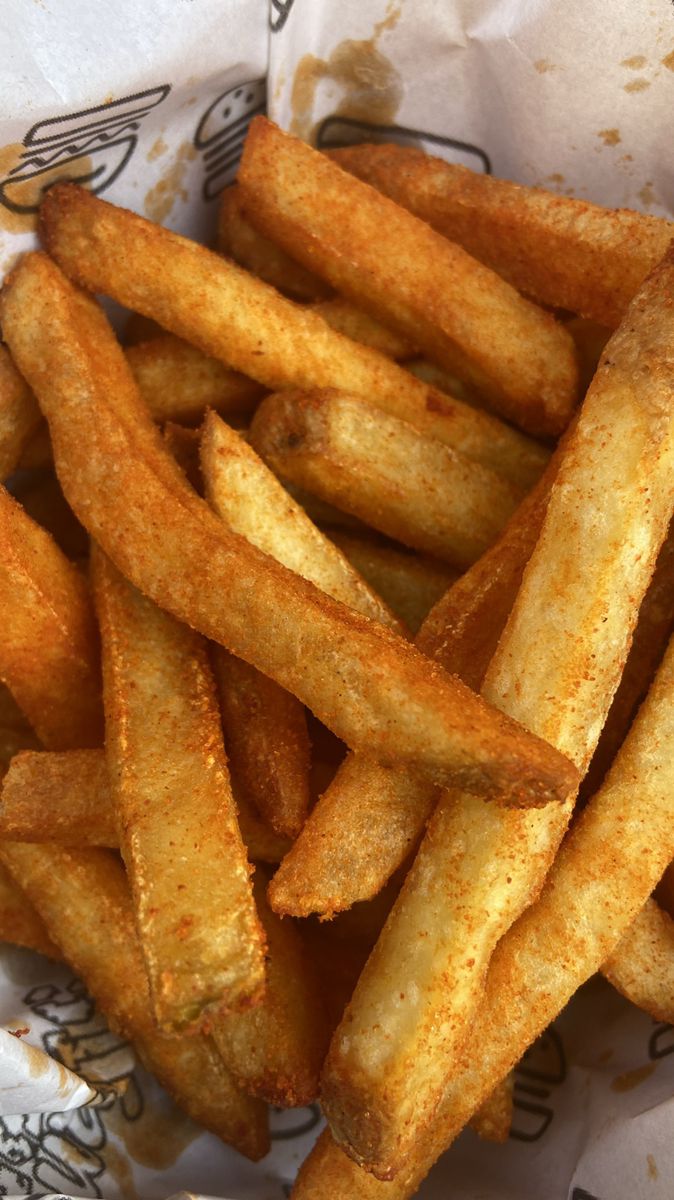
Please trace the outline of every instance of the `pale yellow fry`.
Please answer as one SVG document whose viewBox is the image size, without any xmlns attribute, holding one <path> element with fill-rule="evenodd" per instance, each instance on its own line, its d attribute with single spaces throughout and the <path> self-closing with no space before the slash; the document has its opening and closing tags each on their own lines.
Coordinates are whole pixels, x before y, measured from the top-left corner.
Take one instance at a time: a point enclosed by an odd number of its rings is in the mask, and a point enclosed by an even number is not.
<svg viewBox="0 0 674 1200">
<path fill-rule="evenodd" d="M 409 546 L 436 555 L 462 569 L 474 562 L 494 541 L 517 505 L 520 493 L 497 473 L 460 455 L 451 448 L 421 434 L 409 424 L 380 411 L 357 396 L 329 389 L 307 392 L 286 391 L 269 395 L 258 408 L 249 431 L 252 445 L 275 472 Z"/>
<path fill-rule="evenodd" d="M 141 395 L 154 419 L 159 423 L 169 420 L 188 423 L 200 420 L 209 407 L 229 418 L 240 420 L 251 413 L 264 390 L 252 380 L 228 368 L 219 360 L 203 354 L 199 350 L 171 334 L 166 334 L 127 348 L 126 355 Z"/>
<path fill-rule="evenodd" d="M 93 559 L 94 590 L 102 643 L 107 758 L 122 851 L 132 891 L 138 933 L 148 973 L 153 1006 L 158 1025 L 167 1032 L 197 1023 L 208 1005 L 231 1010 L 259 1000 L 264 984 L 264 935 L 257 919 L 245 849 L 239 832 L 224 751 L 214 683 L 202 639 L 134 589 L 97 549 Z"/>
<path fill-rule="evenodd" d="M 622 995 L 658 1021 L 674 1024 L 674 920 L 653 900 L 649 900 L 625 932 L 602 967 L 602 973 Z"/>
<path fill-rule="evenodd" d="M 68 560 L 51 536 L 32 520 L 0 484 L 0 611 L 3 617 L 0 638 L 0 675 L 46 748 L 60 749 L 96 745 L 103 735 L 96 630 L 86 583 L 77 568 Z"/>
<path fill-rule="evenodd" d="M 30 389 L 16 369 L 5 347 L 0 344 L 0 481 L 6 480 L 19 464 L 23 451 L 40 424 L 41 418 L 40 410 Z"/>
<path fill-rule="evenodd" d="M 249 216 L 255 226 L 344 295 L 408 337 L 431 358 L 479 389 L 495 410 L 534 434 L 555 434 L 565 429 L 577 399 L 578 382 L 575 348 L 568 331 L 485 266 L 379 192 L 341 170 L 337 164 L 278 128 L 264 117 L 256 117 L 249 128 L 238 177 Z"/>
<path fill-rule="evenodd" d="M 648 274 L 662 258 L 674 236 L 674 222 L 625 209 L 613 210 L 585 201 L 479 174 L 405 146 L 367 145 L 335 150 L 332 155 L 341 166 L 377 188 L 498 272 L 518 289 L 548 305 L 578 313 L 608 327 L 617 327 L 630 301 Z"/>
<path fill-rule="evenodd" d="M 288 493 L 250 445 L 214 414 L 208 414 L 202 432 L 200 455 L 206 495 L 212 507 L 230 528 L 287 568 L 311 582 L 327 594 L 367 616 L 402 632 L 402 627 L 388 607 L 350 564 L 347 559 L 317 527 L 303 509 Z"/>
<path fill-rule="evenodd" d="M 415 345 L 399 333 L 382 324 L 378 320 L 341 297 L 315 303 L 314 308 L 333 329 L 355 341 L 367 346 L 390 358 L 397 359 L 411 358 L 416 352 Z"/>
<path fill-rule="evenodd" d="M 99 199 L 75 185 L 57 185 L 49 190 L 42 207 L 42 231 L 51 252 L 66 272 L 91 292 L 103 292 L 156 319 L 166 328 L 268 388 L 331 386 L 353 391 L 479 461 L 486 463 L 526 489 L 539 475 L 548 456 L 542 448 L 494 418 L 431 389 L 385 357 L 338 334 L 316 312 L 286 300 L 272 288 L 231 263 L 192 242 Z"/>
<path fill-rule="evenodd" d="M 135 930 L 132 906 L 123 867 L 108 850 L 69 850 L 62 847 L 5 842 L 0 845 L 0 857 L 38 911 L 67 962 L 82 980 L 115 1033 L 130 1039 L 143 1062 L 178 1103 L 196 1121 L 255 1161 L 269 1150 L 266 1107 L 239 1090 L 209 1036 L 168 1036 L 158 1032 L 154 1024 L 146 976 Z"/>
<path fill-rule="evenodd" d="M 61 953 L 49 935 L 43 921 L 31 903 L 5 867 L 0 864 L 0 941 L 34 950 L 53 959 L 61 959 Z"/>
<path fill-rule="evenodd" d="M 522 586 L 485 679 L 481 693 L 569 755 L 582 771 L 587 767 L 623 669 L 638 611 L 671 517 L 674 488 L 674 359 L 671 352 L 674 267 L 668 257 L 644 286 L 610 343 L 566 446 L 538 542 L 524 574 Z M 383 1177 L 400 1168 L 421 1130 L 431 1122 L 476 1008 L 493 947 L 538 892 L 566 828 L 575 798 L 572 790 L 564 804 L 539 813 L 509 811 L 464 794 L 446 794 L 435 813 L 414 864 L 332 1044 L 323 1080 L 323 1104 L 338 1139 Z"/>
</svg>

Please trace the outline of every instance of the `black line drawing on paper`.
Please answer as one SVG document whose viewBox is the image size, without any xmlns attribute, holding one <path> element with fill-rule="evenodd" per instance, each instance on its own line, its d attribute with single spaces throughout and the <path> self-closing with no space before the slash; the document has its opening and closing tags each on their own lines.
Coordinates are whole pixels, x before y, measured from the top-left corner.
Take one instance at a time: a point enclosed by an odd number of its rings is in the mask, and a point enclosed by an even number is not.
<svg viewBox="0 0 674 1200">
<path fill-rule="evenodd" d="M 574 1187 L 569 1199 L 570 1200 L 601 1200 L 595 1194 L 591 1193 L 582 1188 Z"/>
<path fill-rule="evenodd" d="M 492 174 L 491 162 L 486 151 L 474 144 L 450 137 L 395 125 L 377 125 L 338 115 L 326 117 L 320 124 L 316 134 L 316 145 L 319 150 L 365 142 L 391 142 L 423 149 L 436 156 L 451 162 L 458 162 L 482 173 Z"/>
<path fill-rule="evenodd" d="M 657 1060 L 674 1053 L 674 1026 L 664 1023 L 656 1023 L 654 1029 L 649 1038 L 648 1047 L 649 1058 L 652 1060 Z"/>
<path fill-rule="evenodd" d="M 527 1142 L 537 1141 L 545 1134 L 554 1117 L 554 1105 L 551 1098 L 555 1089 L 565 1081 L 567 1072 L 565 1055 L 562 1041 L 554 1027 L 550 1027 L 534 1044 L 524 1056 L 514 1073 L 514 1107 L 513 1122 L 510 1135 L 514 1139 Z"/>
<path fill-rule="evenodd" d="M 291 1140 L 313 1130 L 321 1122 L 321 1114 L 318 1104 L 312 1104 L 302 1108 L 286 1110 L 276 1107 L 270 1108 L 270 1133 L 272 1141 Z"/>
<path fill-rule="evenodd" d="M 89 187 L 94 194 L 101 194 L 118 179 L 135 151 L 142 122 L 149 112 L 165 100 L 172 86 L 165 84 L 109 103 L 41 121 L 31 127 L 23 140 L 23 150 L 17 163 L 0 182 L 0 204 L 16 214 L 37 213 L 44 188 L 59 179 L 76 182 Z"/>
<path fill-rule="evenodd" d="M 203 155 L 204 179 L 202 187 L 203 199 L 208 202 L 214 200 L 234 177 L 241 154 L 249 123 L 255 115 L 266 111 L 266 80 L 258 79 L 232 87 L 217 97 L 208 107 L 199 120 L 193 141 L 194 147 Z"/>
<path fill-rule="evenodd" d="M 277 33 L 281 31 L 285 25 L 296 0 L 271 0 L 270 7 L 270 14 L 269 19 L 271 31 Z"/>
</svg>

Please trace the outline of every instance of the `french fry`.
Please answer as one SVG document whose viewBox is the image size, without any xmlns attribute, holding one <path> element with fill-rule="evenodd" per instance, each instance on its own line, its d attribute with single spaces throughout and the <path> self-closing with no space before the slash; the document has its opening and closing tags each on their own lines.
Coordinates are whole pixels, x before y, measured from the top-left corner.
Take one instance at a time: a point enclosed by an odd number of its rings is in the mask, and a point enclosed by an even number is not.
<svg viewBox="0 0 674 1200">
<path fill-rule="evenodd" d="M 259 915 L 266 934 L 268 949 L 266 989 L 261 1004 L 245 1012 L 214 1018 L 210 1031 L 223 1060 L 241 1088 L 250 1094 L 282 1107 L 303 1106 L 317 1098 L 320 1070 L 327 1047 L 330 1033 L 316 978 L 298 930 L 288 921 L 283 921 L 270 910 L 265 899 L 266 878 L 257 871 L 255 878 L 255 894 Z"/>
<path fill-rule="evenodd" d="M 489 415 L 475 410 L 424 385 L 387 358 L 334 332 L 316 312 L 288 301 L 264 283 L 204 248 L 97 198 L 75 185 L 54 185 L 45 198 L 41 209 L 42 231 L 50 252 L 72 278 L 92 292 L 102 292 L 159 320 L 161 324 L 208 354 L 272 390 L 287 387 L 337 387 L 363 395 L 374 404 L 505 475 L 524 489 L 531 485 L 541 472 L 547 458 L 546 450 Z"/>
<path fill-rule="evenodd" d="M 92 846 L 119 848 L 119 837 L 109 775 L 103 750 L 52 752 L 24 750 L 25 741 L 16 745 L 0 793 L 0 838 L 31 842 L 51 842 L 74 847 Z M 251 861 L 276 863 L 288 852 L 289 842 L 270 831 L 235 791 L 240 830 Z"/>
<path fill-rule="evenodd" d="M 582 772 L 588 764 L 623 668 L 640 605 L 671 517 L 674 488 L 674 369 L 670 348 L 674 261 L 666 256 L 631 305 L 623 325 L 611 339 L 564 452 L 540 535 L 481 692 L 570 756 Z M 510 812 L 460 793 L 444 793 L 399 898 L 361 978 L 326 1061 L 322 1089 L 324 1108 L 337 1138 L 378 1176 L 389 1177 L 399 1169 L 421 1131 L 432 1121 L 478 1003 L 493 948 L 540 889 L 568 823 L 575 797 L 572 790 L 563 804 L 537 813 Z M 402 1000 L 390 1005 L 391 989 Z"/>
<path fill-rule="evenodd" d="M 407 423 L 377 410 L 359 397 L 329 389 L 310 392 L 285 391 L 268 396 L 258 408 L 250 428 L 251 444 L 279 475 L 355 515 L 377 529 L 411 547 L 437 555 L 461 569 L 470 565 L 492 544 L 518 504 L 519 492 L 495 472 L 459 455 L 449 447 L 424 436 Z"/>
<path fill-rule="evenodd" d="M 48 532 L 69 559 L 82 562 L 89 556 L 89 539 L 87 533 L 75 517 L 66 501 L 57 479 L 52 469 L 23 472 L 12 480 L 12 494 L 32 520 Z"/>
<path fill-rule="evenodd" d="M 214 647 L 212 660 L 219 696 L 225 743 L 232 770 L 238 781 L 239 795 L 243 792 L 275 832 L 292 840 L 296 837 L 305 821 L 310 805 L 309 775 L 310 749 L 304 710 L 295 697 L 253 667 L 219 647 Z"/>
<path fill-rule="evenodd" d="M 5 867 L 0 865 L 0 941 L 30 949 L 56 960 L 61 958 L 60 952 L 50 937 L 42 920 L 30 902 L 15 882 Z"/>
<path fill-rule="evenodd" d="M 653 900 L 649 900 L 629 926 L 601 968 L 602 973 L 621 994 L 658 1021 L 674 1024 L 674 919 Z"/>
<path fill-rule="evenodd" d="M 499 273 L 519 290 L 552 307 L 566 309 L 611 328 L 618 325 L 628 305 L 646 277 L 664 255 L 674 235 L 674 222 L 630 210 L 612 210 L 581 200 L 495 178 L 426 155 L 416 149 L 391 145 L 366 145 L 335 150 L 331 155 L 340 166 L 378 189 Z"/>
<path fill-rule="evenodd" d="M 397 360 L 411 358 L 417 350 L 410 341 L 395 331 L 383 325 L 369 314 L 340 297 L 316 303 L 314 308 L 333 329 L 353 340 L 371 348 L 386 356 Z"/>
<path fill-rule="evenodd" d="M 126 355 L 141 395 L 155 421 L 197 422 L 201 420 L 207 409 L 211 408 L 230 419 L 240 419 L 248 417 L 265 390 L 260 385 L 223 365 L 219 360 L 205 355 L 194 347 L 174 336 L 166 334 L 127 348 Z"/>
<path fill-rule="evenodd" d="M 362 756 L 349 755 L 315 806 L 295 844 L 285 857 L 270 885 L 269 897 L 275 911 L 302 917 L 314 912 L 330 916 L 376 894 L 419 841 L 437 798 L 436 789 L 410 771 L 387 768 Z M 417 637 L 418 647 L 475 688 L 480 687 L 515 598 L 525 566 L 537 541 L 562 449 L 561 445 L 538 484 L 517 510 L 494 546 L 448 590 L 426 619 Z"/>
<path fill-rule="evenodd" d="M 0 780 L 4 777 L 14 755 L 25 749 L 33 749 L 39 747 L 40 743 L 26 718 L 17 705 L 10 691 L 4 685 L 0 683 Z"/>
<path fill-rule="evenodd" d="M 313 583 L 333 598 L 400 632 L 403 628 L 380 598 L 326 536 L 319 531 L 297 502 L 290 496 L 251 446 L 214 414 L 208 414 L 202 430 L 200 456 L 206 494 L 211 506 L 230 528 L 292 571 Z"/>
<path fill-rule="evenodd" d="M 223 746 L 214 685 L 202 639 L 137 592 L 97 550 L 93 560 L 94 593 L 102 637 L 106 751 L 122 852 L 129 876 L 140 943 L 148 974 L 153 1008 L 159 1027 L 168 1032 L 197 1024 L 206 1008 L 234 1010 L 258 1001 L 264 985 L 264 935 L 257 919 L 245 850 L 239 832 Z"/>
<path fill-rule="evenodd" d="M 474 1132 L 483 1140 L 499 1143 L 505 1143 L 508 1139 L 512 1123 L 513 1107 L 513 1076 L 509 1074 L 495 1086 L 493 1090 L 471 1117 L 469 1123 Z"/>
<path fill-rule="evenodd" d="M 41 416 L 37 403 L 29 388 L 16 369 L 5 347 L 0 344 L 0 481 L 6 480 L 14 471 L 21 459 L 22 453 L 40 424 Z"/>
<path fill-rule="evenodd" d="M 325 532 L 345 555 L 351 564 L 379 594 L 412 632 L 416 633 L 433 606 L 456 579 L 458 573 L 438 560 L 407 552 L 391 545 L 385 545 L 371 537 L 330 528 Z"/>
<path fill-rule="evenodd" d="M 0 675 L 46 748 L 61 749 L 96 745 L 102 737 L 101 703 L 96 630 L 85 581 L 45 530 L 34 522 L 0 484 L 0 610 L 4 616 L 0 644 Z"/>
<path fill-rule="evenodd" d="M 266 1110 L 261 1102 L 240 1092 L 209 1036 L 168 1036 L 158 1032 L 154 1024 L 142 956 L 135 932 L 132 906 L 122 864 L 106 850 L 69 850 L 62 847 L 5 842 L 0 845 L 0 858 L 34 905 L 67 962 L 82 979 L 115 1033 L 130 1039 L 142 1061 L 190 1117 L 255 1161 L 269 1150 Z"/>
<path fill-rule="evenodd" d="M 493 408 L 532 434 L 558 434 L 566 427 L 577 399 L 578 380 L 574 345 L 569 333 L 550 316 L 519 295 L 508 283 L 417 218 L 310 147 L 280 130 L 264 117 L 256 117 L 249 128 L 238 176 L 247 214 L 255 226 L 343 294 L 407 337 L 431 358 L 478 389 Z"/>
</svg>

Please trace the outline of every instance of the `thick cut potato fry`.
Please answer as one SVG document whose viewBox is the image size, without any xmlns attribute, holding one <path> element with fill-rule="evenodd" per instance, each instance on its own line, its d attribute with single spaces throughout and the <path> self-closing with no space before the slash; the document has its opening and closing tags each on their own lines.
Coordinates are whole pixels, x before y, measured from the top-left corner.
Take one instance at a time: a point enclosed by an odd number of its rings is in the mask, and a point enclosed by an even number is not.
<svg viewBox="0 0 674 1200">
<path fill-rule="evenodd" d="M 552 307 L 566 309 L 611 328 L 618 325 L 628 305 L 646 277 L 664 255 L 674 235 L 674 222 L 628 210 L 610 210 L 591 203 L 495 178 L 426 155 L 418 150 L 392 145 L 360 145 L 333 151 L 331 155 L 341 167 L 378 189 L 499 273 L 519 290 Z"/>
<path fill-rule="evenodd" d="M 5 867 L 0 865 L 0 941 L 34 950 L 56 960 L 61 958 L 60 951 L 50 937 L 40 916 Z"/>
<path fill-rule="evenodd" d="M 658 1021 L 674 1024 L 674 920 L 653 900 L 649 900 L 618 942 L 610 956 L 602 965 L 602 973 L 621 994 Z"/>
<path fill-rule="evenodd" d="M 304 708 L 289 692 L 239 658 L 229 654 L 221 647 L 213 647 L 212 661 L 219 694 L 225 744 L 232 771 L 237 779 L 239 787 L 273 830 L 291 840 L 296 837 L 305 821 L 310 805 L 309 771 L 310 767 L 310 748 Z"/>
<path fill-rule="evenodd" d="M 29 388 L 16 369 L 5 347 L 0 344 L 0 482 L 6 480 L 12 473 L 20 462 L 23 452 L 41 422 L 41 414 L 36 401 Z"/>
<path fill-rule="evenodd" d="M 264 935 L 257 919 L 245 849 L 240 835 L 223 746 L 213 678 L 210 673 L 205 646 L 199 636 L 137 592 L 97 550 L 93 560 L 94 593 L 102 636 L 106 750 L 122 853 L 129 874 L 139 938 L 149 978 L 153 1007 L 158 1025 L 168 1032 L 198 1023 L 208 1005 L 232 1011 L 258 1001 L 264 985 Z"/>
<path fill-rule="evenodd" d="M 494 1090 L 486 1098 L 470 1119 L 469 1124 L 473 1130 L 481 1139 L 502 1144 L 508 1140 L 512 1124 L 513 1106 L 513 1075 L 509 1074 L 495 1086 Z"/>
<path fill-rule="evenodd" d="M 387 768 L 363 756 L 349 755 L 314 808 L 301 833 L 269 885 L 270 902 L 276 911 L 302 917 L 314 912 L 329 916 L 375 895 L 419 841 L 437 798 L 436 789 L 410 771 Z M 480 687 L 515 598 L 525 566 L 537 541 L 562 450 L 561 445 L 535 489 L 521 504 L 494 546 L 448 590 L 426 619 L 417 637 L 418 648 L 475 688 Z"/>
<path fill-rule="evenodd" d="M 103 750 L 52 752 L 24 752 L 25 739 L 15 750 L 0 790 L 0 837 L 16 841 L 39 842 L 47 841 L 74 847 L 96 846 L 119 848 L 119 837 L 109 775 Z M 277 863 L 289 849 L 289 841 L 273 833 L 235 791 L 240 830 L 251 861 Z"/>
<path fill-rule="evenodd" d="M 106 850 L 69 850 L 62 847 L 5 842 L 0 845 L 0 857 L 38 911 L 67 962 L 81 978 L 114 1032 L 130 1039 L 143 1062 L 178 1103 L 196 1121 L 253 1160 L 261 1159 L 270 1147 L 265 1106 L 239 1090 L 209 1036 L 168 1036 L 156 1031 L 142 956 L 135 932 L 132 906 L 122 864 Z"/>
<path fill-rule="evenodd" d="M 333 293 L 330 286 L 291 257 L 275 243 L 257 232 L 247 219 L 240 190 L 236 183 L 223 190 L 218 216 L 217 245 L 220 252 L 230 257 L 253 274 L 274 287 L 282 293 L 298 301 L 320 301 Z"/>
<path fill-rule="evenodd" d="M 518 596 L 483 684 L 482 694 L 522 721 L 586 769 L 620 678 L 640 606 L 671 516 L 674 487 L 674 362 L 671 351 L 674 262 L 667 256 L 631 305 L 624 324 L 611 338 L 576 425 L 568 439 L 538 542 L 526 569 Z M 322 1090 L 324 1107 L 338 1139 L 382 1178 L 398 1171 L 421 1130 L 431 1122 L 475 1011 L 493 948 L 540 889 L 567 825 L 575 797 L 572 791 L 563 805 L 538 813 L 509 811 L 455 791 L 439 804 L 392 914 L 360 980 L 327 1059 Z M 392 992 L 405 999 L 390 1004 Z"/>
<path fill-rule="evenodd" d="M 290 921 L 283 921 L 268 908 L 264 893 L 266 878 L 257 871 L 255 881 L 255 894 L 260 918 L 267 938 L 268 952 L 265 994 L 260 1005 L 248 1011 L 214 1019 L 210 1031 L 223 1060 L 240 1086 L 248 1093 L 282 1107 L 303 1106 L 317 1099 L 321 1064 L 326 1053 L 330 1033 L 317 979 L 301 939 L 301 934 Z"/>
<path fill-rule="evenodd" d="M 0 641 L 0 675 L 46 748 L 61 749 L 96 745 L 102 738 L 102 722 L 96 629 L 86 583 L 74 565 L 68 560 L 49 534 L 29 518 L 21 507 L 0 484 L 0 610 L 3 614 Z"/>
<path fill-rule="evenodd" d="M 121 352 L 100 309 L 73 286 L 44 254 L 25 256 L 5 285 L 0 302 L 4 336 L 50 420 L 60 482 L 72 508 L 120 570 L 137 586 L 179 618 L 249 662 L 294 693 L 347 744 L 364 747 L 382 759 L 412 762 L 439 782 L 460 779 L 468 786 L 517 801 L 539 803 L 567 792 L 578 774 L 568 761 L 486 704 L 391 632 L 334 601 L 230 531 L 187 485 L 143 408 Z"/>
<path fill-rule="evenodd" d="M 141 395 L 155 421 L 199 422 L 209 407 L 221 413 L 229 419 L 243 419 L 251 413 L 264 391 L 256 382 L 228 368 L 219 360 L 202 354 L 199 350 L 173 335 L 166 334 L 126 348 L 126 355 Z"/>
<path fill-rule="evenodd" d="M 578 383 L 575 349 L 572 338 L 563 327 L 474 258 L 370 186 L 342 171 L 337 164 L 283 131 L 263 117 L 256 117 L 249 128 L 238 177 L 248 215 L 253 224 L 344 295 L 408 337 L 432 359 L 476 387 L 495 410 L 534 434 L 557 434 L 566 427 L 577 399 Z"/>
<path fill-rule="evenodd" d="M 425 437 L 407 423 L 377 410 L 359 397 L 329 389 L 312 392 L 285 391 L 268 396 L 259 407 L 250 428 L 251 444 L 279 475 L 360 518 L 372 526 L 411 547 L 437 555 L 461 569 L 470 565 L 492 544 L 517 505 L 518 491 L 493 471 L 467 459 L 433 439 Z"/>
<path fill-rule="evenodd" d="M 390 358 L 397 359 L 411 358 L 416 352 L 414 345 L 401 334 L 383 325 L 369 314 L 355 307 L 340 297 L 315 304 L 314 308 L 333 329 L 355 341 L 367 346 Z"/>
<path fill-rule="evenodd" d="M 92 292 L 103 292 L 159 320 L 167 329 L 270 389 L 333 386 L 356 392 L 381 408 L 409 421 L 420 429 L 493 468 L 526 489 L 539 476 L 547 457 L 545 450 L 488 414 L 479 412 L 424 385 L 387 358 L 334 332 L 316 312 L 288 301 L 264 283 L 202 247 L 122 209 L 112 206 L 74 185 L 54 185 L 42 205 L 42 230 L 49 249 L 67 273 Z"/>
<path fill-rule="evenodd" d="M 456 579 L 458 573 L 438 560 L 406 552 L 392 545 L 386 545 L 374 538 L 331 528 L 325 531 L 355 568 L 415 634 L 433 606 Z"/>
<path fill-rule="evenodd" d="M 214 414 L 209 414 L 203 426 L 200 455 L 206 494 L 211 506 L 230 528 L 287 568 L 313 583 L 327 594 L 371 618 L 402 632 L 403 628 L 387 606 L 326 536 L 320 532 L 298 503 L 291 497 L 248 443 Z"/>
</svg>

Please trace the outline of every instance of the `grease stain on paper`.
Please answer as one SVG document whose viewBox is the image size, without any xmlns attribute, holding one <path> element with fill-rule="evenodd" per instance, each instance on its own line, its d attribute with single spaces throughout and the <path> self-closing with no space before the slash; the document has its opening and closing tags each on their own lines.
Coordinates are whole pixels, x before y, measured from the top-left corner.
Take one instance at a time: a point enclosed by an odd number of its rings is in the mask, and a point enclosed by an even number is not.
<svg viewBox="0 0 674 1200">
<path fill-rule="evenodd" d="M 643 55 L 635 55 L 624 59 L 620 63 L 621 66 L 631 70 L 640 70 L 644 68 L 648 65 L 648 59 Z"/>
<path fill-rule="evenodd" d="M 543 58 L 538 60 L 534 61 L 533 65 L 536 71 L 540 74 L 545 74 L 557 70 L 557 66 L 548 59 Z"/>
<path fill-rule="evenodd" d="M 346 39 L 337 45 L 326 60 L 311 54 L 304 55 L 297 64 L 292 82 L 290 132 L 313 145 L 318 124 L 314 117 L 314 105 L 317 88 L 322 81 L 329 81 L 342 89 L 343 96 L 331 113 L 374 124 L 393 124 L 404 93 L 402 77 L 391 61 L 377 48 L 377 42 L 383 32 L 394 28 L 400 16 L 400 8 L 389 5 L 387 15 L 374 26 L 373 36 L 366 40 Z"/>
<path fill-rule="evenodd" d="M 620 131 L 616 128 L 611 128 L 598 131 L 596 136 L 602 139 L 605 146 L 617 146 L 621 141 Z"/>
<path fill-rule="evenodd" d="M 662 65 L 669 70 L 674 71 L 674 50 L 673 50 L 661 60 L 661 65 Z"/>
<path fill-rule="evenodd" d="M 648 1178 L 655 1181 L 659 1176 L 657 1165 L 654 1156 L 651 1154 L 647 1154 L 647 1170 Z"/>
<path fill-rule="evenodd" d="M 636 93 L 641 92 L 647 89 L 651 86 L 651 81 L 643 78 L 637 78 L 624 85 L 623 90 L 627 93 Z"/>
<path fill-rule="evenodd" d="M 647 208 L 657 203 L 657 199 L 653 187 L 652 181 L 647 181 L 637 194 L 642 204 Z"/>
<path fill-rule="evenodd" d="M 125 1200 L 141 1200 L 134 1182 L 131 1167 L 125 1156 L 112 1144 L 108 1143 L 105 1152 L 106 1170 L 113 1178 Z"/>
<path fill-rule="evenodd" d="M 160 134 L 148 152 L 146 156 L 148 162 L 154 161 L 168 150 L 168 145 Z"/>
<path fill-rule="evenodd" d="M 647 1079 L 652 1075 L 656 1068 L 657 1063 L 650 1063 L 623 1073 L 615 1077 L 611 1083 L 611 1090 L 618 1093 L 626 1093 L 641 1085 Z"/>
<path fill-rule="evenodd" d="M 153 1098 L 152 1108 L 146 1107 L 137 1120 L 129 1121 L 116 1106 L 105 1115 L 105 1126 L 116 1134 L 123 1143 L 128 1157 L 138 1165 L 157 1170 L 165 1170 L 173 1165 L 191 1142 L 203 1132 L 189 1117 L 178 1109 L 168 1098 L 160 1100 Z"/>
<path fill-rule="evenodd" d="M 169 216 L 178 198 L 186 203 L 188 196 L 187 190 L 183 185 L 184 178 L 188 163 L 196 157 L 196 150 L 190 142 L 184 142 L 177 151 L 171 164 L 160 178 L 146 194 L 144 201 L 144 209 L 146 216 L 151 220 L 161 224 Z"/>
<path fill-rule="evenodd" d="M 87 155 L 83 155 L 67 162 L 67 172 L 62 165 L 57 165 L 41 174 L 22 180 L 18 179 L 10 185 L 10 198 L 13 203 L 32 206 L 37 205 L 44 189 L 57 181 L 90 175 L 93 169 L 91 157 Z M 35 230 L 37 223 L 37 212 L 24 213 L 15 212 L 0 204 L 0 229 L 12 233 L 29 232 Z M 25 149 L 24 144 L 10 144 L 0 149 L 0 178 L 7 180 L 10 172 L 18 164 Z"/>
</svg>

